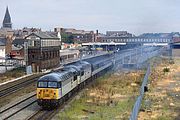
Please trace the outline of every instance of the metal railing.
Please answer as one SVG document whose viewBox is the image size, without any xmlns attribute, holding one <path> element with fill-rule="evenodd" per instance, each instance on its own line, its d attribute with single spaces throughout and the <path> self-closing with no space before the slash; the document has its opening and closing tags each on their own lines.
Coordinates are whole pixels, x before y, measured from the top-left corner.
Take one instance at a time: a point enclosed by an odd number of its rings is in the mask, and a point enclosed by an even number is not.
<svg viewBox="0 0 180 120">
<path fill-rule="evenodd" d="M 141 105 L 143 97 L 144 97 L 145 87 L 147 87 L 149 75 L 150 75 L 151 67 L 151 65 L 149 64 L 144 78 L 143 81 L 142 86 L 141 84 L 140 94 L 137 99 L 134 105 L 131 115 L 129 120 L 137 120 L 138 115 Z"/>
</svg>

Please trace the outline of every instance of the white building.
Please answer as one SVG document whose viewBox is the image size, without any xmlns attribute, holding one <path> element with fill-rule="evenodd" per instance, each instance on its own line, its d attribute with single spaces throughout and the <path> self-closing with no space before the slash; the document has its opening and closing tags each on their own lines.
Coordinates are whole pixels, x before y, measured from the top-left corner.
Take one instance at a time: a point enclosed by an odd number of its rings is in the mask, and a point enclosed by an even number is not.
<svg viewBox="0 0 180 120">
<path fill-rule="evenodd" d="M 6 47 L 6 40 L 4 38 L 0 38 L 0 63 L 5 62 L 5 58 L 6 50 L 5 51 Z"/>
</svg>

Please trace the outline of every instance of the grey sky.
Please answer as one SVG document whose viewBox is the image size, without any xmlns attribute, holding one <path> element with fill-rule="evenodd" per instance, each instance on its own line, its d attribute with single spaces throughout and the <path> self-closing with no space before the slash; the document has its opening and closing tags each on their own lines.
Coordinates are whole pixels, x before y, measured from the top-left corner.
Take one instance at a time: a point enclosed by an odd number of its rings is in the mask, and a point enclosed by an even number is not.
<svg viewBox="0 0 180 120">
<path fill-rule="evenodd" d="M 0 22 L 2 23 L 3 18 L 5 13 L 5 9 L 8 4 L 10 12 L 12 19 L 14 29 L 15 28 L 21 28 L 26 26 L 29 27 L 36 27 L 41 28 L 44 30 L 53 30 L 54 27 L 63 27 L 81 29 L 90 30 L 94 30 L 99 29 L 100 32 L 104 32 L 107 30 L 126 30 L 135 34 L 138 34 L 146 32 L 163 32 L 180 31 L 180 13 L 179 15 L 180 9 L 180 0 L 27 0 L 0 0 Z"/>
</svg>

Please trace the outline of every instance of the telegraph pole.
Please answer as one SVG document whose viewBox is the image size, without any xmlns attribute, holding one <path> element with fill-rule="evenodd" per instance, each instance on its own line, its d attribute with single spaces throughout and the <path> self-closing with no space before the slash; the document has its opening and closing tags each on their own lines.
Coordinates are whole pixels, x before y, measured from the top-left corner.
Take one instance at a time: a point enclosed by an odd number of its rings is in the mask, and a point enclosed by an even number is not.
<svg viewBox="0 0 180 120">
<path fill-rule="evenodd" d="M 24 42 L 24 58 L 26 69 L 26 74 L 28 74 L 28 42 Z"/>
</svg>

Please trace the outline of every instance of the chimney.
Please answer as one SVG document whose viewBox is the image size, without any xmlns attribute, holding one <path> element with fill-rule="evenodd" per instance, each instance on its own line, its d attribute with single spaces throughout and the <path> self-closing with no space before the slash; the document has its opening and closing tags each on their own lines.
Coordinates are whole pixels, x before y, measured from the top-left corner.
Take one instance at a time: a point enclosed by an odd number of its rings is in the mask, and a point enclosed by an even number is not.
<svg viewBox="0 0 180 120">
<path fill-rule="evenodd" d="M 97 29 L 96 31 L 96 35 L 98 35 L 99 34 Z"/>
</svg>

